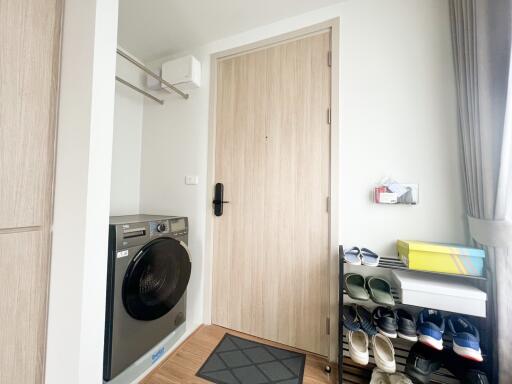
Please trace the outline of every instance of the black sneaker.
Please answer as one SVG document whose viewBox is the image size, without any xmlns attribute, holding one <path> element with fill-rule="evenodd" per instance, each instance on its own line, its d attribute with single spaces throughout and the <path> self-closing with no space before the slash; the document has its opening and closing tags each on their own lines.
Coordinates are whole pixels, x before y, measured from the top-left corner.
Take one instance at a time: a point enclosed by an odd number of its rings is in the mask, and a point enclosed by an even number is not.
<svg viewBox="0 0 512 384">
<path fill-rule="evenodd" d="M 481 371 L 472 369 L 467 372 L 462 381 L 463 383 L 468 384 L 489 384 L 489 381 L 485 373 Z"/>
<path fill-rule="evenodd" d="M 378 333 L 376 327 L 374 326 L 371 313 L 364 307 L 357 304 L 356 309 L 357 318 L 361 326 L 361 329 L 365 332 L 370 336 L 374 336 Z"/>
<path fill-rule="evenodd" d="M 372 317 L 377 327 L 378 332 L 390 338 L 397 338 L 397 323 L 395 313 L 390 309 L 381 306 L 376 308 L 375 308 L 372 314 Z"/>
<path fill-rule="evenodd" d="M 443 357 L 443 366 L 464 384 L 488 384 L 489 382 L 487 377 L 483 370 L 485 366 L 481 363 L 466 359 L 458 355 L 453 350 L 445 350 Z"/>
<path fill-rule="evenodd" d="M 426 346 L 421 343 L 414 344 L 409 353 L 406 363 L 405 372 L 415 384 L 426 384 L 430 382 L 430 378 L 432 374 L 441 368 L 443 357 L 442 353 Z"/>
<path fill-rule="evenodd" d="M 398 337 L 414 342 L 418 341 L 417 332 L 416 322 L 414 316 L 405 310 L 403 309 L 397 309 L 396 312 L 397 321 L 398 329 Z"/>
</svg>

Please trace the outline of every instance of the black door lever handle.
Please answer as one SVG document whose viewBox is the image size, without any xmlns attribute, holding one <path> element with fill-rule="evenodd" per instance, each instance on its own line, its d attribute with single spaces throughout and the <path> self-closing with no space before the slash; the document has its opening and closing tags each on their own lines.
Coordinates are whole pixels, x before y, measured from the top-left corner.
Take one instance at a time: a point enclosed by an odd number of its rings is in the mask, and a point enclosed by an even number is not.
<svg viewBox="0 0 512 384">
<path fill-rule="evenodd" d="M 215 216 L 222 216 L 223 212 L 223 205 L 229 203 L 229 201 L 224 201 L 223 198 L 224 187 L 222 183 L 217 183 L 215 186 L 215 191 L 213 203 Z"/>
<path fill-rule="evenodd" d="M 228 201 L 223 201 L 217 200 L 213 200 L 213 204 L 226 204 L 231 202 Z"/>
</svg>

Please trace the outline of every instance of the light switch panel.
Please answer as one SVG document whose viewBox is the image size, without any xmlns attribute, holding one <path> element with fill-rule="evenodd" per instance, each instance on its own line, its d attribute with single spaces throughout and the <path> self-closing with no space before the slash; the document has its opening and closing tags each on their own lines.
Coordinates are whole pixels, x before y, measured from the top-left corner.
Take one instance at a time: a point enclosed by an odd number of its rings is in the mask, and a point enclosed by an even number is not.
<svg viewBox="0 0 512 384">
<path fill-rule="evenodd" d="M 185 179 L 185 184 L 188 185 L 197 185 L 199 181 L 198 176 L 186 176 Z"/>
</svg>

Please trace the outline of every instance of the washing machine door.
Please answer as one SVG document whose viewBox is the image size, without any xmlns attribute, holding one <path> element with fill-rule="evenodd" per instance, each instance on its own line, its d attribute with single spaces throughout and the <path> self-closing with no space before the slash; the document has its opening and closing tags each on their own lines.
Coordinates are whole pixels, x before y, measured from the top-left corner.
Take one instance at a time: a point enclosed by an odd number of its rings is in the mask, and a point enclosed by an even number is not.
<svg viewBox="0 0 512 384">
<path fill-rule="evenodd" d="M 135 319 L 148 321 L 162 317 L 167 313 L 179 302 L 186 290 L 190 278 L 191 268 L 190 255 L 184 243 L 172 238 L 163 237 L 154 240 L 144 246 L 133 259 L 127 269 L 124 279 L 122 293 L 124 306 L 129 314 Z"/>
</svg>

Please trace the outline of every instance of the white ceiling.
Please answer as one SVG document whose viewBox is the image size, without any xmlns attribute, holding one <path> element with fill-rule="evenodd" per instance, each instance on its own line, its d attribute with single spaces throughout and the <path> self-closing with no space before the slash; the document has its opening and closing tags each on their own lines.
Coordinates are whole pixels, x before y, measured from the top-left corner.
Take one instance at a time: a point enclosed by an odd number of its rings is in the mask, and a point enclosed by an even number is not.
<svg viewBox="0 0 512 384">
<path fill-rule="evenodd" d="M 120 0 L 118 41 L 120 46 L 141 59 L 148 61 L 251 29 L 255 27 L 267 24 L 341 1 L 342 0 Z"/>
</svg>

